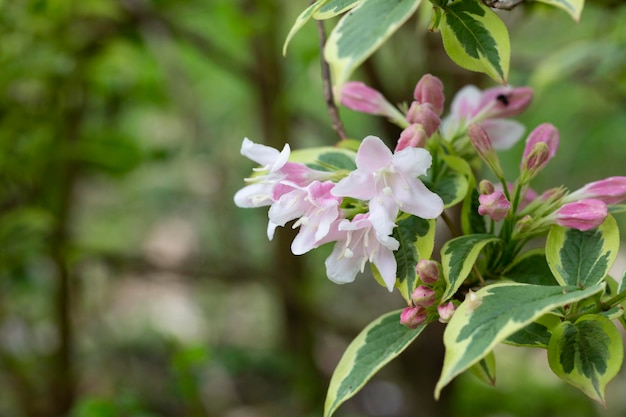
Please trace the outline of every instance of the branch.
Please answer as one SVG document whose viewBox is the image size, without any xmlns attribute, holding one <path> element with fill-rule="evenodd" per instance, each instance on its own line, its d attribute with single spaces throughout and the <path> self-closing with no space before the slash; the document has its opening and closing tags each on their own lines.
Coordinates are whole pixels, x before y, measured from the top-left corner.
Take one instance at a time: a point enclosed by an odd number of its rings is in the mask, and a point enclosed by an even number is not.
<svg viewBox="0 0 626 417">
<path fill-rule="evenodd" d="M 517 6 L 523 3 L 526 0 L 482 0 L 485 5 L 489 7 L 497 9 L 510 11 Z"/>
</svg>

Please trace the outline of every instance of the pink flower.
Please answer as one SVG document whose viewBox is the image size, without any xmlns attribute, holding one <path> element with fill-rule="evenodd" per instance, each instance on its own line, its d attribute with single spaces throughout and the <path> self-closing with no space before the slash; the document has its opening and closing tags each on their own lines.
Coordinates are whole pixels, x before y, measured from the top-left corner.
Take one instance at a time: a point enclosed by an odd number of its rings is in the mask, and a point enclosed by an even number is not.
<svg viewBox="0 0 626 417">
<path fill-rule="evenodd" d="M 504 118 L 519 114 L 528 106 L 532 98 L 532 90 L 526 87 L 515 88 L 507 87 L 497 87 L 483 91 L 474 86 L 470 85 L 460 89 L 452 102 L 450 115 L 442 121 L 442 133 L 444 137 L 450 139 L 459 133 L 465 131 L 470 124 L 479 123 L 487 133 L 492 142 L 493 147 L 498 150 L 508 149 L 520 139 L 525 129 L 521 123 Z"/>
<path fill-rule="evenodd" d="M 328 234 L 332 223 L 339 218 L 339 206 L 341 199 L 330 194 L 330 190 L 335 186 L 331 181 L 322 182 L 315 181 L 306 187 L 299 187 L 294 184 L 292 191 L 283 194 L 278 201 L 271 205 L 269 211 L 268 238 L 272 239 L 276 226 L 283 226 L 291 220 L 298 219 L 294 224 L 293 228 L 300 227 L 300 231 L 295 237 L 291 247 L 293 253 L 298 256 L 320 245 L 317 243 Z"/>
<path fill-rule="evenodd" d="M 426 284 L 433 284 L 438 281 L 439 277 L 439 269 L 438 265 L 436 261 L 423 259 L 417 263 L 416 268 L 416 272 L 422 282 Z"/>
<path fill-rule="evenodd" d="M 601 200 L 608 205 L 612 205 L 621 203 L 626 200 L 626 176 L 615 176 L 587 184 L 578 190 L 568 195 L 565 199 L 566 202 L 575 201 L 588 198 Z"/>
<path fill-rule="evenodd" d="M 341 180 L 331 192 L 334 196 L 350 197 L 362 200 L 369 201 L 370 218 L 380 235 L 389 235 L 395 224 L 395 218 L 400 210 L 422 218 L 429 219 L 438 217 L 443 210 L 443 201 L 438 195 L 428 190 L 425 186 L 417 177 L 421 175 L 425 175 L 432 162 L 432 158 L 429 152 L 421 148 L 406 148 L 393 154 L 385 144 L 378 137 L 368 136 L 363 141 L 358 149 L 355 161 L 357 169 Z"/>
<path fill-rule="evenodd" d="M 412 124 L 418 124 L 422 125 L 427 137 L 432 136 L 438 129 L 441 123 L 440 117 L 432 108 L 429 104 L 421 104 L 416 101 L 414 101 L 411 105 L 406 116 L 407 121 Z"/>
<path fill-rule="evenodd" d="M 343 105 L 353 110 L 365 113 L 385 116 L 392 119 L 404 119 L 403 115 L 390 103 L 384 97 L 381 93 L 361 82 L 352 81 L 344 84 L 341 90 L 341 95 L 340 100 Z"/>
<path fill-rule="evenodd" d="M 547 123 L 543 123 L 538 126 L 531 132 L 527 138 L 522 161 L 529 156 L 536 144 L 541 142 L 546 144 L 548 148 L 548 159 L 552 159 L 555 155 L 558 148 L 560 136 L 558 131 L 554 125 Z"/>
<path fill-rule="evenodd" d="M 565 204 L 554 213 L 554 219 L 556 223 L 562 226 L 576 229 L 582 231 L 586 231 L 594 228 L 602 224 L 608 214 L 608 209 L 606 205 L 603 201 L 595 199 L 587 199 Z"/>
<path fill-rule="evenodd" d="M 427 138 L 426 132 L 424 130 L 422 125 L 418 124 L 411 124 L 410 126 L 404 129 L 401 133 L 400 137 L 396 146 L 395 151 L 396 152 L 409 147 L 418 148 L 424 148 Z"/>
<path fill-rule="evenodd" d="M 245 137 L 241 147 L 241 154 L 262 166 L 252 169 L 258 174 L 245 180 L 249 184 L 237 192 L 234 197 L 235 205 L 245 208 L 267 206 L 272 204 L 285 192 L 291 191 L 292 186 L 280 187 L 281 182 L 286 181 L 299 186 L 305 186 L 315 180 L 325 180 L 332 174 L 313 170 L 300 163 L 287 162 L 290 155 L 290 147 L 286 143 L 282 151 L 263 145 L 254 143 Z"/>
<path fill-rule="evenodd" d="M 418 103 L 430 105 L 434 112 L 438 115 L 442 115 L 445 98 L 443 91 L 443 84 L 439 78 L 430 74 L 425 74 L 417 84 L 414 90 L 414 98 Z"/>
<path fill-rule="evenodd" d="M 337 240 L 332 252 L 325 261 L 327 275 L 333 282 L 341 284 L 354 281 L 357 274 L 364 271 L 365 265 L 368 261 L 375 265 L 390 292 L 394 289 L 397 266 L 393 251 L 398 249 L 400 243 L 390 236 L 382 235 L 376 232 L 369 215 L 361 213 L 356 215 L 352 221 L 345 219 L 338 222 L 336 230 L 331 231 L 324 241 Z"/>
<path fill-rule="evenodd" d="M 479 196 L 479 206 L 478 211 L 480 215 L 487 215 L 495 221 L 501 221 L 508 215 L 511 205 L 502 191 L 495 191 L 490 194 L 483 194 Z"/>
<path fill-rule="evenodd" d="M 419 306 L 413 307 L 408 307 L 404 309 L 401 313 L 400 318 L 400 323 L 412 329 L 416 328 L 427 319 L 427 312 L 423 307 Z"/>
</svg>

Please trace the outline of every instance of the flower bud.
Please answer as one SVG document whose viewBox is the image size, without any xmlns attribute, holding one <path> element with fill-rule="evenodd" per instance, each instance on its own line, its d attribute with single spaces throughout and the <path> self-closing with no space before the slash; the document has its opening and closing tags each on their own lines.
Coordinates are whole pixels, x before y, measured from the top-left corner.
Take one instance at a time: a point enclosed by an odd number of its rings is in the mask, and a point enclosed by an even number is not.
<svg viewBox="0 0 626 417">
<path fill-rule="evenodd" d="M 429 105 L 423 105 L 415 101 L 411 105 L 406 116 L 407 121 L 412 124 L 421 124 L 428 137 L 432 136 L 438 129 L 441 123 L 441 119 Z"/>
<path fill-rule="evenodd" d="M 437 309 L 438 311 L 439 317 L 438 321 L 442 323 L 448 323 L 451 318 L 456 310 L 456 307 L 453 302 L 448 302 L 448 303 L 441 305 L 439 305 Z"/>
<path fill-rule="evenodd" d="M 609 205 L 618 204 L 626 200 L 626 177 L 622 176 L 617 176 L 615 177 L 611 177 L 598 181 L 587 184 L 578 190 L 566 197 L 565 201 L 568 202 L 591 198 L 603 201 L 605 204 Z"/>
<path fill-rule="evenodd" d="M 396 152 L 409 147 L 416 148 L 424 148 L 427 138 L 426 132 L 424 130 L 421 124 L 412 124 L 401 132 L 400 137 L 396 146 L 395 151 Z"/>
<path fill-rule="evenodd" d="M 526 144 L 523 155 L 523 159 L 528 157 L 537 143 L 544 143 L 547 145 L 549 153 L 549 159 L 553 158 L 558 148 L 560 135 L 556 127 L 548 123 L 543 123 L 535 128 L 529 135 L 526 141 Z"/>
<path fill-rule="evenodd" d="M 478 187 L 479 189 L 480 194 L 484 194 L 485 195 L 493 193 L 495 191 L 495 187 L 493 183 L 487 180 L 481 180 Z"/>
<path fill-rule="evenodd" d="M 523 185 L 536 176 L 547 164 L 550 159 L 549 154 L 549 150 L 546 144 L 542 142 L 534 144 L 532 151 L 522 160 L 521 169 L 520 181 Z"/>
<path fill-rule="evenodd" d="M 519 87 L 515 88 L 507 87 L 494 87 L 484 91 L 480 101 L 479 108 L 485 108 L 486 112 L 483 116 L 484 119 L 499 118 L 504 118 L 514 116 L 523 112 L 529 105 L 533 97 L 533 92 L 531 88 L 527 87 Z"/>
<path fill-rule="evenodd" d="M 522 234 L 525 233 L 530 230 L 534 222 L 533 218 L 529 215 L 525 215 L 516 222 L 514 226 L 513 232 L 513 236 L 517 236 Z"/>
<path fill-rule="evenodd" d="M 420 285 L 413 291 L 411 295 L 411 299 L 414 305 L 418 306 L 427 307 L 433 304 L 436 296 L 435 291 L 430 288 L 426 286 Z"/>
<path fill-rule="evenodd" d="M 480 215 L 487 215 L 495 221 L 501 221 L 506 217 L 511 207 L 511 203 L 507 199 L 502 191 L 495 191 L 490 194 L 483 194 L 479 196 L 479 206 L 478 211 Z"/>
<path fill-rule="evenodd" d="M 414 97 L 417 102 L 421 104 L 429 104 L 435 113 L 440 116 L 442 114 L 444 105 L 445 97 L 443 91 L 443 84 L 440 79 L 430 74 L 425 74 L 416 85 L 414 92 Z"/>
<path fill-rule="evenodd" d="M 438 263 L 432 260 L 422 259 L 417 263 L 416 268 L 416 272 L 420 279 L 424 284 L 433 284 L 438 281 L 439 277 L 439 270 Z"/>
<path fill-rule="evenodd" d="M 484 128 L 477 124 L 473 124 L 469 126 L 468 132 L 469 138 L 482 160 L 489 166 L 498 178 L 503 178 L 503 173 L 498 157 Z"/>
<path fill-rule="evenodd" d="M 345 106 L 353 110 L 366 113 L 386 116 L 392 118 L 397 117 L 397 110 L 384 97 L 381 93 L 361 82 L 352 81 L 344 84 L 341 90 L 341 103 Z"/>
<path fill-rule="evenodd" d="M 423 307 L 419 306 L 413 307 L 408 307 L 404 309 L 401 313 L 400 318 L 400 323 L 411 329 L 415 329 L 423 322 L 427 319 L 427 312 Z"/>
<path fill-rule="evenodd" d="M 582 231 L 586 231 L 594 228 L 598 226 L 604 221 L 608 214 L 608 209 L 606 205 L 603 201 L 595 199 L 587 199 L 565 204 L 555 212 L 555 222 L 562 226 L 576 229 Z"/>
</svg>

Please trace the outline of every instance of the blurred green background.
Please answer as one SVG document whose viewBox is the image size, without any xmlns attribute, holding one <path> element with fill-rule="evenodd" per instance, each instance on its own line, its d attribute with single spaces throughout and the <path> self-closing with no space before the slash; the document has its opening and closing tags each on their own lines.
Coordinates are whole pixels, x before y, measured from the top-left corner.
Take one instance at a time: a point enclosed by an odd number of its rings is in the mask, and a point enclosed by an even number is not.
<svg viewBox="0 0 626 417">
<path fill-rule="evenodd" d="M 295 148 L 336 143 L 323 99 L 316 25 L 310 22 L 294 40 L 286 57 L 281 56 L 282 41 L 306 1 L 256 0 L 4 0 L 0 2 L 0 416 L 31 417 L 187 416 L 259 417 L 320 415 L 330 374 L 347 344 L 366 323 L 383 313 L 402 306 L 403 301 L 364 277 L 347 286 L 336 286 L 324 277 L 323 263 L 328 247 L 297 258 L 289 254 L 291 230 L 281 230 L 271 243 L 265 238 L 266 211 L 237 209 L 231 200 L 253 165 L 238 153 L 243 137 L 279 148 L 287 141 Z M 562 184 L 574 189 L 592 180 L 626 173 L 626 8 L 621 0 L 603 0 L 588 4 L 578 25 L 560 10 L 530 4 L 502 14 L 510 30 L 513 50 L 511 84 L 535 87 L 536 101 L 521 119 L 530 128 L 549 120 L 561 130 L 561 150 L 535 183 L 538 190 Z M 384 370 L 336 414 L 343 417 L 624 416 L 626 380 L 623 372 L 610 384 L 606 411 L 549 373 L 544 351 L 498 348 L 498 386 L 488 387 L 465 375 L 447 389 L 441 402 L 433 402 L 432 393 L 442 361 L 441 327 L 433 326 L 416 344 Z M 486 77 L 459 69 L 444 55 L 439 34 L 427 33 L 417 18 L 410 21 L 355 74 L 395 102 L 410 101 L 414 85 L 426 71 L 444 80 L 448 102 L 463 84 L 492 85 Z M 399 132 L 385 121 L 341 109 L 348 134 L 357 139 L 372 133 L 393 142 Z M 503 155 L 508 172 L 515 176 L 522 148 L 522 143 Z M 614 273 L 620 277 L 626 265 L 622 256 Z M 625 216 L 618 218 L 625 238 Z"/>
</svg>

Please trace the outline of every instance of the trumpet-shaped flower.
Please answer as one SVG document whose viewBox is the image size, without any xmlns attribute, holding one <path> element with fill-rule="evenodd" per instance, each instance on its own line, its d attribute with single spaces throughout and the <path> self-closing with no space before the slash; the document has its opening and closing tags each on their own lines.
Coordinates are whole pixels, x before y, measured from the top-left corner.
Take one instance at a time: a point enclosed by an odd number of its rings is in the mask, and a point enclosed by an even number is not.
<svg viewBox="0 0 626 417">
<path fill-rule="evenodd" d="M 603 201 L 595 199 L 587 199 L 565 204 L 553 214 L 556 223 L 562 226 L 576 229 L 582 231 L 586 231 L 594 228 L 600 225 L 604 221 L 608 214 L 608 210 L 607 206 Z"/>
<path fill-rule="evenodd" d="M 313 170 L 300 163 L 288 162 L 290 154 L 290 147 L 286 143 L 281 152 L 271 147 L 254 143 L 246 137 L 241 145 L 241 154 L 258 163 L 260 167 L 252 169 L 258 174 L 245 180 L 249 184 L 237 192 L 234 197 L 236 205 L 243 208 L 261 207 L 270 205 L 277 201 L 283 193 L 291 191 L 291 186 L 279 187 L 282 182 L 287 181 L 298 186 L 305 186 L 316 180 L 324 180 L 330 177 L 329 173 Z"/>
<path fill-rule="evenodd" d="M 323 182 L 315 181 L 306 187 L 299 187 L 294 184 L 291 192 L 284 193 L 270 208 L 269 212 L 268 239 L 272 239 L 276 226 L 283 226 L 289 221 L 297 219 L 292 228 L 300 227 L 300 231 L 293 240 L 291 248 L 294 254 L 301 255 L 318 246 L 321 239 L 329 233 L 331 225 L 339 216 L 339 206 L 341 199 L 330 194 L 330 190 L 336 185 L 330 181 Z"/>
<path fill-rule="evenodd" d="M 615 176 L 587 184 L 581 188 L 567 196 L 564 201 L 569 202 L 590 198 L 600 200 L 609 205 L 618 204 L 626 200 L 626 176 Z"/>
<path fill-rule="evenodd" d="M 354 281 L 357 273 L 364 271 L 365 265 L 368 261 L 375 265 L 390 292 L 394 289 L 397 265 L 393 252 L 399 248 L 399 242 L 391 236 L 378 234 L 368 213 L 360 213 L 350 221 L 346 219 L 336 222 L 336 228 L 326 237 L 325 241 L 337 240 L 332 252 L 325 261 L 327 275 L 333 282 L 341 284 Z"/>
<path fill-rule="evenodd" d="M 406 148 L 393 154 L 390 150 L 378 137 L 368 136 L 363 141 L 357 152 L 355 161 L 357 169 L 341 180 L 331 192 L 334 196 L 349 197 L 369 201 L 370 218 L 376 229 L 382 235 L 389 235 L 395 224 L 395 218 L 400 210 L 426 219 L 437 218 L 443 210 L 443 201 L 438 195 L 428 190 L 425 186 L 417 177 L 425 174 L 432 164 L 432 158 L 429 152 L 421 148 Z"/>
</svg>

